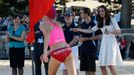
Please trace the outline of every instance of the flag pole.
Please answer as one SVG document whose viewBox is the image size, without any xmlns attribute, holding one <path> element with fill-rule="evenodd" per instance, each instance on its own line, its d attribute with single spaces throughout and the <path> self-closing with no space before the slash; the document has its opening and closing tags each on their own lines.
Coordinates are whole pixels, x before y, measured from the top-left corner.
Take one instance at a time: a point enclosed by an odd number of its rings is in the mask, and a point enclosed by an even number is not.
<svg viewBox="0 0 134 75">
<path fill-rule="evenodd" d="M 35 74 L 34 70 L 35 72 L 34 62 L 34 47 L 32 43 L 31 44 L 30 48 L 31 52 L 31 56 L 32 66 L 32 75 L 36 75 Z"/>
</svg>

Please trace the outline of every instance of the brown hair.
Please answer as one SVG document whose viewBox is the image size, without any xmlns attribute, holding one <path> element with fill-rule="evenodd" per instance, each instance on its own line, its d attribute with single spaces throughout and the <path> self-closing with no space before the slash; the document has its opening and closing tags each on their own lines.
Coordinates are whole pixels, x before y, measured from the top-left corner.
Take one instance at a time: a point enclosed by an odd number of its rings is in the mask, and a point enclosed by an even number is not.
<svg viewBox="0 0 134 75">
<path fill-rule="evenodd" d="M 99 13 L 99 9 L 102 8 L 105 10 L 105 16 L 106 20 L 105 25 L 110 25 L 111 20 L 109 11 L 108 10 L 104 5 L 102 5 L 98 7 L 98 13 L 97 18 L 98 26 L 99 28 L 103 27 L 104 23 L 103 25 L 103 19 L 100 15 Z"/>
</svg>

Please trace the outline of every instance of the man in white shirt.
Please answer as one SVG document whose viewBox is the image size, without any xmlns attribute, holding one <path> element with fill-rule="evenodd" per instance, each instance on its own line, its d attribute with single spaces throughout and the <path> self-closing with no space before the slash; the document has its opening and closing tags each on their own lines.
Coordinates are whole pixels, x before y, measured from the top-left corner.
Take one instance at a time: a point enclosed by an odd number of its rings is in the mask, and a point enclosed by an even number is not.
<svg viewBox="0 0 134 75">
<path fill-rule="evenodd" d="M 121 27 L 120 22 L 121 16 L 121 12 L 119 12 L 118 9 L 115 13 L 114 17 L 115 19 L 118 23 L 119 27 Z"/>
</svg>

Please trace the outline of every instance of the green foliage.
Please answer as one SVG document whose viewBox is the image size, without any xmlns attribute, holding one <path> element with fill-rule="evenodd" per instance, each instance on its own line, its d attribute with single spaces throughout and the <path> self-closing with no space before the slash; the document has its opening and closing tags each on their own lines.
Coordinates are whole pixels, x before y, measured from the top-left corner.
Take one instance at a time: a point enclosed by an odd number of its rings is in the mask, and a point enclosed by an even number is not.
<svg viewBox="0 0 134 75">
<path fill-rule="evenodd" d="M 27 5 L 28 7 L 28 0 L 21 1 L 17 2 L 19 0 L 0 0 L 0 16 L 4 16 L 18 14 L 20 14 L 29 13 L 25 11 L 26 7 Z M 11 12 L 11 7 L 16 8 L 12 11 Z"/>
</svg>

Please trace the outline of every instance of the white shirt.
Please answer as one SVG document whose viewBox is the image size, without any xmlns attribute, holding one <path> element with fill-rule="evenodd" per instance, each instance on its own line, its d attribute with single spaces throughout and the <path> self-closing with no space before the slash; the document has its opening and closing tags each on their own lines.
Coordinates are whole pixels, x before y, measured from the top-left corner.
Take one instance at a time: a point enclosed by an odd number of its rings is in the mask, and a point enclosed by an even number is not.
<svg viewBox="0 0 134 75">
<path fill-rule="evenodd" d="M 120 12 L 119 12 L 115 14 L 114 17 L 117 22 L 120 22 L 121 14 Z"/>
</svg>

